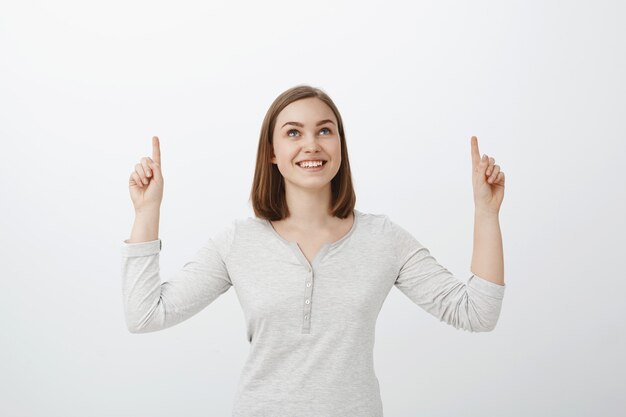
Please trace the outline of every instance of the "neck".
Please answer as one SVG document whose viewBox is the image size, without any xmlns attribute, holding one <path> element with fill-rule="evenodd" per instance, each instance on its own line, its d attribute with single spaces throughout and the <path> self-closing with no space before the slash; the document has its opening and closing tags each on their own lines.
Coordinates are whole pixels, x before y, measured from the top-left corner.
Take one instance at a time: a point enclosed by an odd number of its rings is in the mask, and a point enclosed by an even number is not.
<svg viewBox="0 0 626 417">
<path fill-rule="evenodd" d="M 331 184 L 329 183 L 323 187 L 318 189 L 307 189 L 291 186 L 287 182 L 286 187 L 286 200 L 289 208 L 290 216 L 283 220 L 287 223 L 294 227 L 303 231 L 312 231 L 330 227 L 335 222 L 336 218 L 332 216 L 329 209 L 331 200 Z"/>
</svg>

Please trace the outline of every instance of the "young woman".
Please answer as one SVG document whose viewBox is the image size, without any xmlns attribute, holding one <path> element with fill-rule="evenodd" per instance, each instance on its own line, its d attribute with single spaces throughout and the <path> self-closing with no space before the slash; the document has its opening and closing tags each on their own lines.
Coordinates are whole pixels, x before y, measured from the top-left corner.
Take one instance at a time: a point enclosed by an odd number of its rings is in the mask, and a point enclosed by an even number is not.
<svg viewBox="0 0 626 417">
<path fill-rule="evenodd" d="M 381 417 L 383 409 L 373 362 L 374 332 L 378 313 L 390 289 L 395 286 L 419 306 L 446 324 L 472 332 L 492 331 L 497 323 L 505 290 L 498 213 L 503 196 L 504 176 L 492 159 L 480 158 L 476 137 L 471 138 L 474 197 L 476 209 L 472 274 L 466 284 L 440 265 L 425 246 L 384 214 L 370 214 L 356 210 L 344 129 L 340 113 L 326 93 L 310 86 L 296 86 L 279 95 L 266 113 L 260 136 L 251 199 L 255 217 L 234 220 L 215 233 L 170 281 L 161 282 L 158 255 L 162 247 L 158 234 L 159 211 L 163 190 L 159 141 L 153 137 L 153 158 L 142 158 L 128 181 L 136 215 L 131 237 L 122 244 L 123 301 L 128 329 L 134 334 L 162 330 L 194 316 L 233 285 L 243 310 L 250 350 L 236 393 L 233 416 L 347 417 Z"/>
</svg>

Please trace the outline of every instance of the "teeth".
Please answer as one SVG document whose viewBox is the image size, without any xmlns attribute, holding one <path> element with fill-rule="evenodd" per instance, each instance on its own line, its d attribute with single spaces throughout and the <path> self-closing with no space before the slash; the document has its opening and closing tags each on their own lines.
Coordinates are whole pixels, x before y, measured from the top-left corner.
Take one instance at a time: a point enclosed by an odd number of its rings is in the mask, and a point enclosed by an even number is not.
<svg viewBox="0 0 626 417">
<path fill-rule="evenodd" d="M 320 166 L 324 163 L 321 161 L 317 161 L 313 162 L 305 161 L 307 162 L 302 162 L 298 164 L 302 167 L 315 167 Z"/>
</svg>

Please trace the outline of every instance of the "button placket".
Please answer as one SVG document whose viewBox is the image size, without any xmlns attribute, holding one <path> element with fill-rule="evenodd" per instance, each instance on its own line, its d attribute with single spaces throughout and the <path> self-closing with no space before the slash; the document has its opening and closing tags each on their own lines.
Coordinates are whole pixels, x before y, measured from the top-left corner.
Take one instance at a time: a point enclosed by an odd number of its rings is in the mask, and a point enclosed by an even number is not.
<svg viewBox="0 0 626 417">
<path fill-rule="evenodd" d="M 310 327 L 312 303 L 312 282 L 315 268 L 319 265 L 330 249 L 339 245 L 350 237 L 356 229 L 360 217 L 362 213 L 355 209 L 353 211 L 354 219 L 352 227 L 343 237 L 336 241 L 331 243 L 326 243 L 322 245 L 312 262 L 309 262 L 300 248 L 297 242 L 288 241 L 279 234 L 274 228 L 270 221 L 266 219 L 264 222 L 272 234 L 290 248 L 295 256 L 306 269 L 308 273 L 307 279 L 305 281 L 305 294 L 303 306 L 304 306 L 302 333 L 310 333 Z"/>
<path fill-rule="evenodd" d="M 312 286 L 313 272 L 312 268 L 308 267 L 307 270 L 308 271 L 307 276 L 305 280 L 304 303 L 303 327 L 302 332 L 305 333 L 310 333 L 310 323 L 312 304 Z"/>
</svg>

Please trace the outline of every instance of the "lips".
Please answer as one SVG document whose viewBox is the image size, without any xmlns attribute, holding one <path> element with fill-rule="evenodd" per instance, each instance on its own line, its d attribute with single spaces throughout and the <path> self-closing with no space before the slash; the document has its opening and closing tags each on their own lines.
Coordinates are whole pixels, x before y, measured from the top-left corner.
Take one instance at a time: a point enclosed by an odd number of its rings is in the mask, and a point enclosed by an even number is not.
<svg viewBox="0 0 626 417">
<path fill-rule="evenodd" d="M 305 162 L 318 162 L 322 161 L 322 165 L 329 161 L 327 161 L 324 159 L 302 159 L 298 161 L 297 160 L 296 164 L 300 165 L 300 163 Z"/>
<path fill-rule="evenodd" d="M 318 166 L 312 167 L 303 167 L 299 165 L 296 165 L 305 172 L 309 173 L 313 173 L 320 172 L 325 169 L 325 163 L 322 163 L 324 164 Z"/>
<path fill-rule="evenodd" d="M 296 162 L 297 165 L 304 168 L 304 167 L 300 165 L 301 163 L 309 161 L 314 161 L 316 162 L 321 161 L 322 163 L 322 165 L 316 167 L 324 166 L 327 162 L 326 160 L 302 160 L 304 161 L 300 161 Z"/>
</svg>

